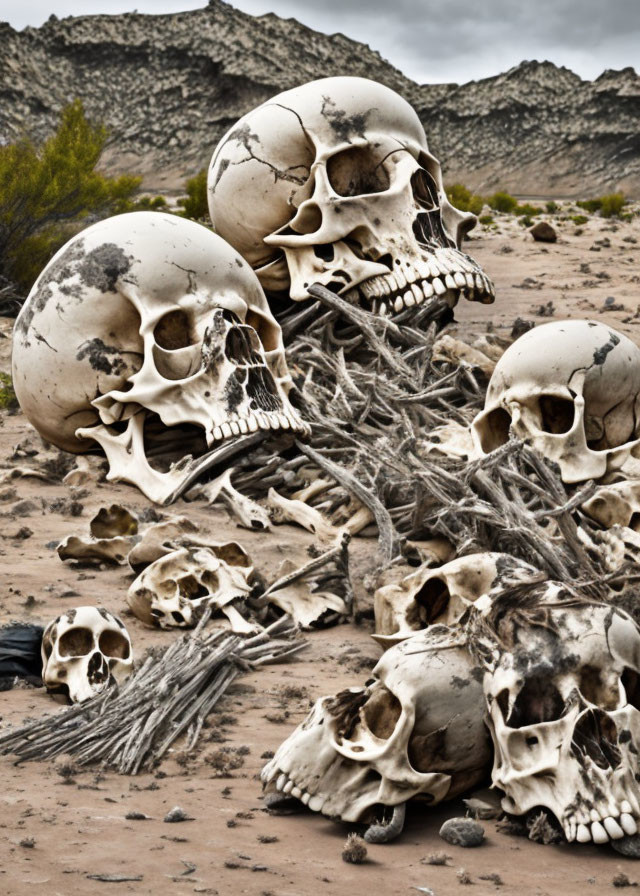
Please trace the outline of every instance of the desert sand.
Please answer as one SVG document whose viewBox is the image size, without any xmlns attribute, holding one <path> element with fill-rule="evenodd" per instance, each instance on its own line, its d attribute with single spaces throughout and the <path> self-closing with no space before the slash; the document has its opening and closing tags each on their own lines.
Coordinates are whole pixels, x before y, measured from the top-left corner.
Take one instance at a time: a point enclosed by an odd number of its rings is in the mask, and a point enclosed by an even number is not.
<svg viewBox="0 0 640 896">
<path fill-rule="evenodd" d="M 640 867 L 607 848 L 591 846 L 544 846 L 499 832 L 494 821 L 484 821 L 486 843 L 473 851 L 447 845 L 437 834 L 443 819 L 465 813 L 461 803 L 411 811 L 403 835 L 393 844 L 368 846 L 368 861 L 359 867 L 342 862 L 341 852 L 349 827 L 310 813 L 274 817 L 264 809 L 258 775 L 267 758 L 303 718 L 315 698 L 364 682 L 381 651 L 371 639 L 372 621 L 345 625 L 307 634 L 308 648 L 292 661 L 241 676 L 210 719 L 199 744 L 190 756 L 176 749 L 154 774 L 127 777 L 93 768 L 77 770 L 69 760 L 15 766 L 9 757 L 0 758 L 0 891 L 6 894 L 171 893 L 270 896 L 431 893 L 442 896 L 460 891 L 459 869 L 467 869 L 476 896 L 499 892 L 529 896 L 610 891 L 617 873 L 640 879 Z M 626 223 L 593 217 L 581 228 L 556 216 L 549 216 L 560 236 L 556 244 L 535 243 L 514 217 L 496 216 L 497 229 L 478 227 L 467 247 L 497 284 L 496 305 L 459 304 L 452 330 L 469 342 L 491 327 L 507 337 L 517 317 L 537 323 L 570 317 L 590 317 L 610 324 L 640 343 L 640 216 Z M 71 606 L 99 604 L 123 616 L 139 657 L 148 646 L 167 644 L 175 634 L 147 629 L 126 610 L 125 593 L 132 578 L 126 567 L 76 568 L 60 561 L 54 547 L 64 536 L 87 532 L 88 522 L 99 507 L 117 502 L 141 514 L 149 504 L 132 486 L 92 482 L 75 492 L 62 483 L 24 478 L 0 484 L 0 620 L 47 622 Z M 280 526 L 265 534 L 239 529 L 224 510 L 181 500 L 170 511 L 189 516 L 214 536 L 240 540 L 268 581 L 286 556 L 302 563 L 314 536 L 291 526 Z M 22 464 L 37 466 L 51 456 L 20 412 L 0 411 L 0 469 Z M 21 687 L 0 694 L 0 731 L 26 719 L 54 715 L 62 709 L 41 689 Z M 372 606 L 363 581 L 375 562 L 376 540 L 357 537 L 352 543 L 351 572 L 360 609 Z M 11 320 L 0 318 L 0 371 L 10 370 Z M 164 824 L 165 814 L 177 804 L 194 820 Z M 443 851 L 451 857 L 445 866 L 425 865 L 426 856 Z M 98 881 L 91 875 L 130 877 L 117 883 Z M 145 813 L 147 820 L 127 820 L 130 812 Z"/>
</svg>

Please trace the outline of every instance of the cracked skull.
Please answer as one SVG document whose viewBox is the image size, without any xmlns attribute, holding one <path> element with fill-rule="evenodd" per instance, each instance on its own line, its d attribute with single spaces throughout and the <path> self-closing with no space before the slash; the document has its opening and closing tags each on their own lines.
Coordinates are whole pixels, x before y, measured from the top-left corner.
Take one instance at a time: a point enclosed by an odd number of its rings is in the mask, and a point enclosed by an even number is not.
<svg viewBox="0 0 640 896">
<path fill-rule="evenodd" d="M 439 162 L 428 151 L 424 130 L 413 108 L 393 90 L 365 78 L 335 77 L 311 82 L 276 96 L 242 118 L 222 140 L 213 154 L 208 181 L 210 214 L 216 230 L 249 261 L 267 292 L 286 292 L 294 302 L 308 299 L 307 288 L 316 282 L 377 313 L 399 312 L 442 298 L 452 308 L 460 296 L 487 303 L 494 300 L 493 286 L 475 261 L 459 250 L 465 233 L 475 225 L 475 216 L 458 211 L 449 203 L 444 190 Z"/>
<path fill-rule="evenodd" d="M 218 236 L 199 225 L 169 214 L 138 212 L 103 220 L 77 235 L 58 252 L 39 277 L 15 324 L 12 379 L 22 410 L 44 438 L 61 448 L 78 453 L 94 449 L 96 441 L 105 450 L 110 466 L 109 478 L 130 481 L 157 503 L 170 503 L 204 471 L 274 431 L 305 432 L 305 426 L 286 396 L 290 384 L 279 327 L 270 312 L 260 285 L 246 262 Z"/>
<path fill-rule="evenodd" d="M 126 599 L 134 614 L 148 625 L 157 625 L 161 628 L 190 627 L 196 624 L 206 608 L 210 607 L 215 614 L 224 616 L 233 630 L 239 633 L 253 631 L 255 627 L 246 621 L 234 603 L 247 597 L 251 591 L 249 580 L 254 570 L 247 555 L 238 544 L 230 543 L 216 547 L 184 546 L 159 558 L 146 567 L 131 585 Z"/>
<path fill-rule="evenodd" d="M 434 624 L 454 625 L 458 622 L 468 607 L 482 598 L 489 602 L 494 593 L 540 577 L 541 573 L 532 566 L 508 554 L 487 552 L 467 555 L 453 560 L 435 568 L 427 563 L 397 583 L 384 586 L 375 592 L 374 601 L 376 640 L 384 646 L 410 636 L 416 631 Z"/>
<path fill-rule="evenodd" d="M 429 805 L 451 798 L 482 780 L 487 773 L 492 754 L 483 718 L 481 672 L 461 642 L 445 626 L 434 626 L 387 650 L 375 667 L 372 680 L 364 687 L 352 688 L 318 700 L 307 718 L 280 747 L 261 775 L 271 806 L 280 798 L 292 797 L 324 815 L 345 821 L 371 821 L 386 807 L 400 807 L 416 795 Z"/>
<path fill-rule="evenodd" d="M 513 343 L 498 362 L 489 384 L 484 409 L 472 423 L 472 434 L 476 448 L 483 455 L 506 443 L 511 433 L 520 438 L 528 439 L 546 457 L 558 463 L 563 482 L 573 483 L 599 477 L 622 466 L 638 447 L 640 392 L 640 350 L 631 340 L 603 324 L 582 320 L 548 323 L 529 331 Z"/>
<path fill-rule="evenodd" d="M 133 656 L 130 638 L 121 620 L 102 608 L 84 606 L 69 610 L 50 623 L 44 631 L 42 645 L 43 682 L 50 692 L 65 692 L 73 703 L 83 702 L 99 693 L 115 681 L 121 682 L 131 673 L 133 666 Z"/>
<path fill-rule="evenodd" d="M 636 833 L 640 810 L 640 787 L 636 778 L 640 740 L 640 630 L 625 612 L 609 606 L 586 602 L 556 583 L 547 583 L 517 602 L 510 597 L 494 605 L 492 657 L 485 678 L 485 693 L 495 750 L 493 783 L 506 793 L 502 804 L 506 812 L 519 815 L 541 807 L 553 813 L 569 841 L 602 843 Z"/>
</svg>

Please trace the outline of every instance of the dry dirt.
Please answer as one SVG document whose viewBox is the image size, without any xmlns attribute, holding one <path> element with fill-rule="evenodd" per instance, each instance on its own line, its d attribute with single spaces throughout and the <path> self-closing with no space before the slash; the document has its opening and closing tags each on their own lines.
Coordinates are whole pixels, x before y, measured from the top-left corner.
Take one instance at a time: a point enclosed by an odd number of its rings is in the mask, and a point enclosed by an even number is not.
<svg viewBox="0 0 640 896">
<path fill-rule="evenodd" d="M 349 829 L 307 812 L 298 816 L 272 817 L 263 808 L 258 777 L 266 752 L 275 750 L 319 696 L 363 683 L 379 652 L 365 625 L 345 625 L 308 635 L 309 648 L 292 663 L 269 667 L 242 677 L 214 715 L 192 757 L 176 752 L 156 773 L 130 778 L 94 769 L 75 772 L 61 763 L 32 763 L 19 767 L 0 757 L 0 891 L 6 894 L 167 893 L 243 894 L 285 896 L 431 893 L 441 896 L 461 890 L 457 872 L 464 867 L 472 879 L 474 896 L 498 892 L 526 896 L 611 891 L 616 873 L 640 879 L 640 867 L 609 850 L 588 846 L 543 846 L 497 832 L 494 821 L 485 822 L 486 844 L 472 851 L 446 845 L 437 834 L 443 819 L 461 813 L 463 806 L 446 804 L 436 811 L 413 810 L 401 839 L 389 845 L 370 846 L 368 861 L 360 867 L 343 863 L 340 853 Z M 566 317 L 589 317 L 608 322 L 640 343 L 638 243 L 640 220 L 612 224 L 593 217 L 579 235 L 572 221 L 556 222 L 562 238 L 554 245 L 535 244 L 514 219 L 500 217 L 498 230 L 481 228 L 468 248 L 496 281 L 498 299 L 493 307 L 464 303 L 458 308 L 459 332 L 467 339 L 491 326 L 508 334 L 517 316 L 537 322 Z M 140 513 L 148 504 L 133 488 L 105 483 L 89 486 L 80 516 L 69 515 L 69 488 L 25 478 L 0 486 L 1 537 L 0 544 L 0 620 L 47 621 L 72 605 L 100 604 L 124 616 L 139 656 L 150 644 L 167 644 L 172 633 L 149 631 L 127 613 L 124 597 L 130 578 L 123 567 L 91 570 L 75 569 L 60 562 L 52 545 L 68 534 L 84 532 L 98 507 L 117 501 Z M 210 533 L 240 540 L 269 580 L 284 557 L 302 561 L 313 536 L 286 525 L 264 535 L 237 529 L 225 513 L 200 503 L 178 503 L 173 510 L 190 515 Z M 38 717 L 61 710 L 41 689 L 26 688 L 0 693 L 0 730 L 27 717 Z M 0 415 L 0 458 L 9 458 L 20 442 L 39 445 L 23 415 L 2 411 Z M 362 581 L 372 565 L 375 543 L 363 539 L 354 540 L 352 572 L 361 606 L 371 602 Z M 9 370 L 11 321 L 0 320 L 0 372 Z M 171 825 L 162 822 L 166 812 L 179 804 L 194 820 Z M 425 856 L 444 850 L 451 858 L 446 867 L 423 864 Z M 93 874 L 126 876 L 137 879 L 113 884 L 90 878 Z M 222 771 L 219 750 L 226 748 L 236 768 Z M 126 820 L 132 810 L 150 816 L 149 820 Z M 502 886 L 485 878 L 499 874 Z"/>
</svg>

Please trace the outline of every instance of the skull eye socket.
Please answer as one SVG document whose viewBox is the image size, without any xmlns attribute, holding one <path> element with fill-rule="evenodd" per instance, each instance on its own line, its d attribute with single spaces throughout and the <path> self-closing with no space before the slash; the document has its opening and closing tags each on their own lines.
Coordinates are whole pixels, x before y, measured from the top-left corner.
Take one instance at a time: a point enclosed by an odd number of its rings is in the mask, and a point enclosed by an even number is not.
<svg viewBox="0 0 640 896">
<path fill-rule="evenodd" d="M 108 630 L 102 632 L 99 638 L 99 648 L 104 655 L 108 657 L 124 660 L 128 659 L 130 655 L 130 645 L 127 639 L 121 633 L 112 630 Z"/>
<path fill-rule="evenodd" d="M 487 413 L 482 421 L 482 425 L 477 430 L 480 439 L 481 447 L 484 453 L 489 453 L 507 443 L 509 439 L 509 435 L 512 419 L 508 412 L 502 408 L 497 408 Z"/>
<path fill-rule="evenodd" d="M 83 628 L 73 628 L 65 632 L 60 638 L 58 644 L 58 651 L 61 656 L 66 658 L 86 656 L 93 649 L 94 641 L 93 633 L 89 629 Z"/>
<path fill-rule="evenodd" d="M 332 188 L 339 196 L 350 197 L 380 193 L 389 189 L 390 183 L 388 175 L 375 153 L 368 147 L 354 147 L 332 156 L 327 162 L 327 175 Z"/>
<path fill-rule="evenodd" d="M 400 703 L 393 693 L 383 686 L 379 686 L 372 693 L 369 699 L 364 705 L 362 711 L 363 718 L 370 732 L 379 739 L 386 740 L 393 734 L 402 710 Z"/>
<path fill-rule="evenodd" d="M 432 624 L 439 616 L 445 612 L 450 600 L 450 593 L 445 581 L 436 576 L 426 581 L 415 595 L 413 604 L 407 614 L 407 618 L 410 624 L 424 626 Z"/>
<path fill-rule="evenodd" d="M 527 680 L 517 696 L 506 724 L 510 728 L 522 728 L 547 722 L 556 721 L 562 717 L 565 707 L 565 702 L 552 680 L 542 677 L 532 677 Z M 504 718 L 508 707 L 508 692 L 502 691 L 497 701 Z"/>
<path fill-rule="evenodd" d="M 626 695 L 627 703 L 631 705 L 636 709 L 640 710 L 640 676 L 637 671 L 625 666 L 621 679 Z"/>
<path fill-rule="evenodd" d="M 176 582 L 181 596 L 189 600 L 194 600 L 199 598 L 206 597 L 209 593 L 206 587 L 199 582 L 193 575 L 186 575 L 177 580 Z"/>
<path fill-rule="evenodd" d="M 154 332 L 154 338 L 157 345 L 166 350 L 173 351 L 186 347 L 195 343 L 193 336 L 189 319 L 185 312 L 180 309 L 174 309 L 163 316 L 156 326 Z"/>
<path fill-rule="evenodd" d="M 589 665 L 585 665 L 581 670 L 580 677 L 579 689 L 584 698 L 590 703 L 604 710 L 613 710 L 617 708 L 619 700 L 619 695 L 616 688 L 615 692 L 602 681 L 601 670 Z"/>
<path fill-rule="evenodd" d="M 541 395 L 538 400 L 540 412 L 541 424 L 543 431 L 553 434 L 563 434 L 569 432 L 573 426 L 575 411 L 574 402 L 568 399 L 550 395 Z"/>
</svg>

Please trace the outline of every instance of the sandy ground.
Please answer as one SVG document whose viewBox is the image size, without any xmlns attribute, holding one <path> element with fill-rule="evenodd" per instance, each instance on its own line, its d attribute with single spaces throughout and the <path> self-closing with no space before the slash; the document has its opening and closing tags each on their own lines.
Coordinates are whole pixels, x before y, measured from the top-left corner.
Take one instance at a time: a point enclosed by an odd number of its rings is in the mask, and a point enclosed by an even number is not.
<svg viewBox="0 0 640 896">
<path fill-rule="evenodd" d="M 163 893 L 250 894 L 254 896 L 339 896 L 375 893 L 386 896 L 432 891 L 437 896 L 460 892 L 459 868 L 469 873 L 475 896 L 498 892 L 531 896 L 611 891 L 616 873 L 640 879 L 640 867 L 605 848 L 542 846 L 497 832 L 494 821 L 485 822 L 486 844 L 472 851 L 446 845 L 437 834 L 443 819 L 462 813 L 462 805 L 447 804 L 434 811 L 411 811 L 403 837 L 393 844 L 369 847 L 369 860 L 359 867 L 343 863 L 340 852 L 349 829 L 310 813 L 272 818 L 263 808 L 258 775 L 265 759 L 303 718 L 316 697 L 364 682 L 379 653 L 366 622 L 309 634 L 309 648 L 292 663 L 269 667 L 242 677 L 218 708 L 192 757 L 176 751 L 155 773 L 130 778 L 94 769 L 75 772 L 63 763 L 32 763 L 19 767 L 0 757 L 0 892 L 7 894 Z M 640 343 L 638 240 L 640 220 L 612 224 L 593 217 L 578 235 L 573 221 L 556 222 L 561 238 L 555 245 L 535 244 L 514 219 L 499 218 L 498 230 L 480 228 L 468 248 L 496 281 L 498 298 L 494 307 L 465 303 L 458 308 L 459 333 L 468 339 L 491 327 L 508 334 L 516 317 L 535 321 L 586 316 L 610 323 Z M 148 504 L 133 488 L 105 483 L 88 487 L 80 517 L 69 515 L 69 487 L 22 479 L 0 486 L 0 620 L 47 621 L 73 605 L 99 604 L 123 615 L 139 656 L 148 645 L 168 643 L 172 633 L 149 631 L 126 612 L 125 593 L 131 578 L 123 567 L 91 570 L 74 568 L 61 562 L 52 546 L 66 535 L 86 532 L 89 520 L 98 507 L 117 501 L 140 513 Z M 203 502 L 179 503 L 172 510 L 191 515 L 208 533 L 240 540 L 269 580 L 285 556 L 302 562 L 313 536 L 286 525 L 264 535 L 238 529 L 223 511 L 211 510 Z M 0 728 L 60 710 L 43 690 L 29 688 L 0 693 Z M 0 458 L 10 457 L 19 443 L 39 445 L 22 414 L 0 413 Z M 361 607 L 372 601 L 362 586 L 376 546 L 363 538 L 353 541 L 352 573 Z M 0 370 L 9 370 L 10 322 L 0 319 Z M 194 820 L 171 826 L 162 822 L 166 812 L 179 804 Z M 427 855 L 443 850 L 452 858 L 445 867 L 424 864 Z M 89 875 L 120 875 L 139 879 L 118 883 L 99 882 Z M 224 747 L 236 768 L 220 771 L 220 752 Z M 124 818 L 131 811 L 146 813 L 150 819 L 136 822 Z M 484 878 L 499 874 L 502 886 Z M 28 537 L 15 537 L 26 526 Z"/>
</svg>

